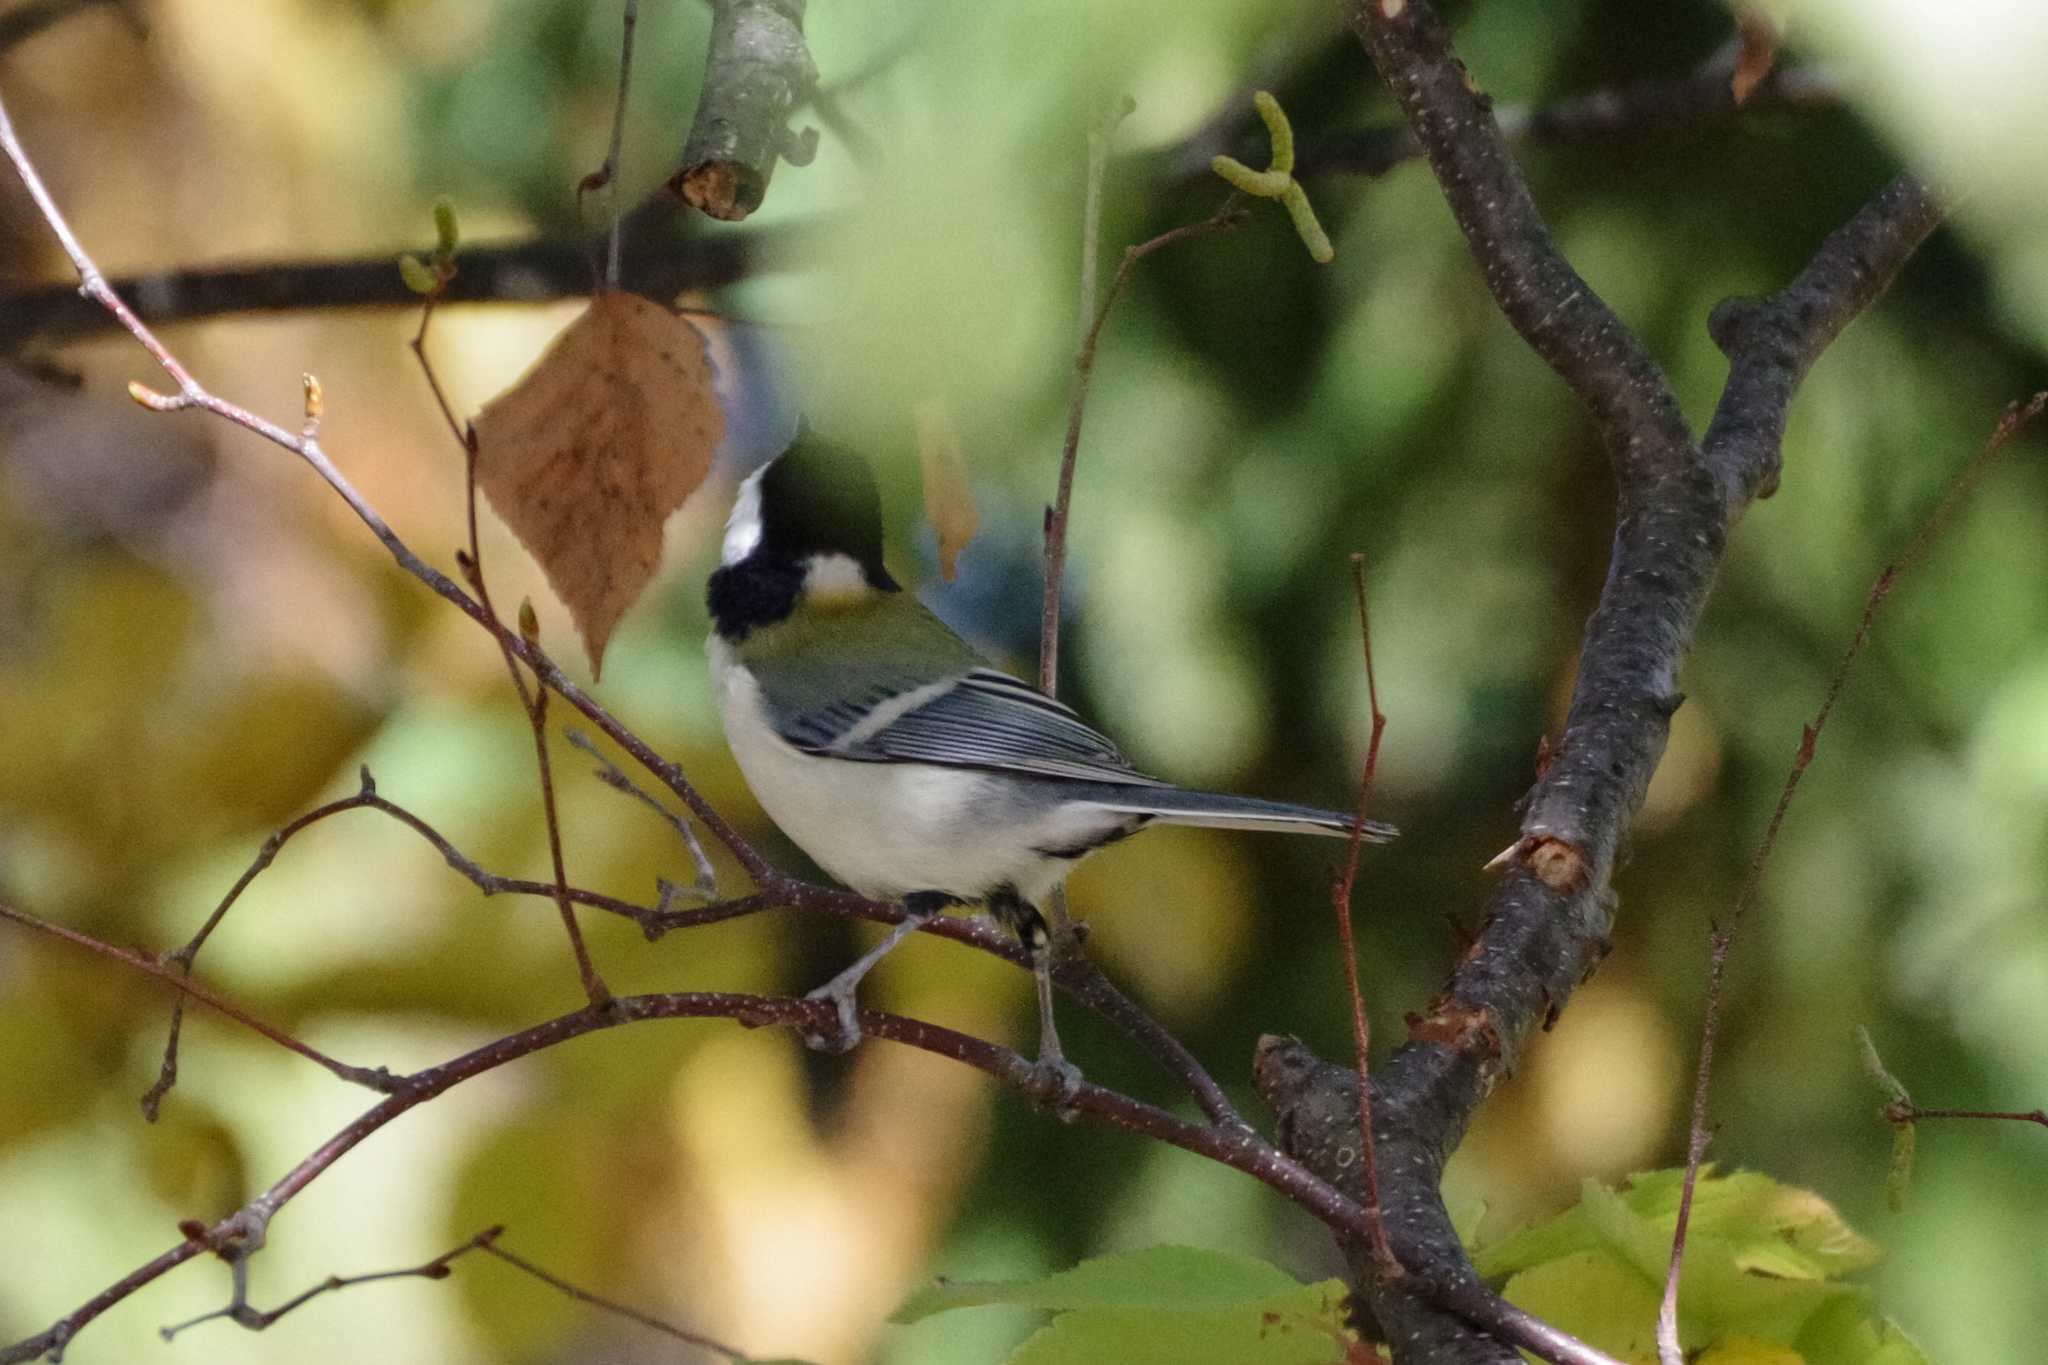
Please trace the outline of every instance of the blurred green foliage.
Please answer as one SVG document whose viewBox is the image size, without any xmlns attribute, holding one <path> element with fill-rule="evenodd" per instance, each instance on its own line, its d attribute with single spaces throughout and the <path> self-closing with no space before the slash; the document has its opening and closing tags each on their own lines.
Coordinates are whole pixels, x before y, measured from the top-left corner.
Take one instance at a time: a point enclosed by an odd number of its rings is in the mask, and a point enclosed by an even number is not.
<svg viewBox="0 0 2048 1365">
<path fill-rule="evenodd" d="M 1359 904 L 1364 976 L 1383 1047 L 1440 980 L 1489 885 L 1479 866 L 1512 838 L 1540 736 L 1557 725 L 1613 524 L 1606 464 L 1583 414 L 1496 314 L 1423 166 L 1370 182 L 1329 174 L 1308 183 L 1338 257 L 1312 265 L 1278 211 L 1147 260 L 1106 332 L 1076 487 L 1065 693 L 1163 777 L 1341 805 L 1355 780 L 1366 721 L 1346 555 L 1367 551 L 1387 742 L 1374 806 L 1408 833 L 1370 860 Z M 354 785 L 358 764 L 493 871 L 548 876 L 528 735 L 488 641 L 430 601 L 285 455 L 183 418 L 125 425 L 120 385 L 148 362 L 111 340 L 58 353 L 87 384 L 0 407 L 0 895 L 100 937 L 162 950 L 187 938 L 277 823 Z M 1340 1269 L 1322 1230 L 1245 1178 L 1119 1135 L 1059 1125 L 958 1067 L 877 1047 L 821 1059 L 779 1035 L 680 1022 L 587 1039 L 456 1090 L 352 1153 L 279 1217 L 254 1277 L 263 1304 L 334 1274 L 416 1263 L 501 1220 L 509 1247 L 568 1277 L 766 1354 L 927 1364 L 996 1358 L 1043 1320 L 1014 1306 L 885 1327 L 907 1289 L 932 1275 L 1012 1280 L 1163 1240 L 1270 1258 L 1308 1282 Z M 2030 1129 L 1930 1126 L 1907 1211 L 1885 1211 L 1886 1133 L 1851 1030 L 1861 1023 L 1922 1104 L 2027 1109 L 2048 1097 L 2048 478 L 2038 434 L 2020 442 L 1897 596 L 1822 745 L 1735 958 L 1716 1095 L 1716 1159 L 1820 1192 L 1888 1251 L 1873 1297 L 1939 1360 L 1993 1359 L 2048 1333 L 2048 1152 Z M 841 105 L 881 151 L 868 166 L 828 132 L 816 164 L 777 173 L 761 221 L 841 215 L 815 260 L 750 279 L 716 302 L 765 326 L 793 401 L 882 462 L 899 567 L 928 584 L 908 412 L 937 398 L 960 425 L 987 527 L 939 604 L 1022 668 L 1035 644 L 1038 509 L 1050 494 L 1071 376 L 1083 132 L 1115 95 L 1137 98 L 1108 177 L 1102 253 L 1210 213 L 1224 188 L 1174 150 L 1251 82 L 1277 90 L 1303 148 L 1395 115 L 1326 5 L 956 5 L 813 5 L 808 27 L 825 81 L 883 62 Z M 1485 1203 L 1487 1236 L 1574 1203 L 1582 1183 L 1679 1159 L 1709 917 L 1724 911 L 1869 584 L 2013 398 L 2048 382 L 2025 237 L 1976 222 L 1931 244 L 1890 297 L 1820 362 L 1792 414 L 1782 491 L 1744 518 L 1686 671 L 1671 749 L 1619 875 L 1615 953 L 1478 1120 L 1447 1181 L 1456 1204 Z M 615 76 L 616 7 L 575 0 L 263 0 L 247 20 L 271 47 L 251 66 L 204 0 L 162 0 L 148 44 L 88 16 L 8 56 L 8 101 L 87 241 L 115 269 L 287 250 L 396 251 L 449 193 L 471 239 L 575 226 L 574 182 L 601 159 Z M 134 973 L 10 931 L 0 937 L 0 1232 L 39 1251 L 0 1272 L 0 1339 L 32 1333 L 167 1245 L 177 1218 L 217 1216 L 291 1166 L 366 1099 L 221 1022 L 195 1016 L 163 1123 L 145 1128 L 133 1102 L 155 1075 L 169 1001 Z M 580 1002 L 551 907 L 480 897 L 409 831 L 356 813 L 295 839 L 200 959 L 204 980 L 346 1060 L 417 1068 Z M 1539 203 L 1581 271 L 1640 329 L 1700 423 L 1726 370 L 1702 323 L 1719 297 L 1774 288 L 1900 164 L 1878 132 L 1945 68 L 1883 62 L 1858 105 L 1523 152 Z M 1256 1036 L 1289 1030 L 1340 1056 L 1349 1040 L 1321 845 L 1175 831 L 1092 859 L 1072 886 L 1101 960 L 1240 1093 Z M 414 319 L 340 315 L 183 328 L 172 338 L 217 389 L 288 417 L 302 367 L 327 384 L 327 445 L 415 545 L 445 565 L 461 535 L 460 466 L 403 348 Z M 262 1337 L 206 1326 L 209 1360 L 649 1358 L 660 1346 L 481 1260 L 442 1285 L 402 1281 L 324 1298 Z M 700 586 L 723 510 L 709 494 L 677 518 L 666 585 L 622 626 L 602 696 L 789 868 L 806 865 L 758 816 L 722 746 L 702 673 Z M 1727 31 L 1719 6 L 1473 2 L 1450 12 L 1473 72 L 1504 102 L 1689 71 Z M 846 926 L 789 916 L 738 921 L 648 945 L 631 925 L 585 917 L 613 989 L 806 989 L 856 948 Z M 671 834 L 556 748 L 572 878 L 624 896 L 690 874 Z M 659 183 L 687 127 L 707 17 L 701 5 L 644 4 L 624 197 Z M 1029 1046 L 1029 983 L 933 942 L 911 946 L 873 983 L 878 1002 Z M 563 313 L 505 308 L 444 313 L 433 345 L 465 411 L 513 379 Z M 193 1265 L 94 1325 L 75 1359 L 155 1359 L 154 1327 L 218 1306 L 225 1272 Z M 557 655 L 572 657 L 568 625 L 508 536 L 487 524 L 484 555 L 501 602 L 533 594 Z M 1156 1098 L 1164 1081 L 1086 1017 L 1061 1021 L 1090 1076 Z M 169 457 L 170 432 L 215 460 L 196 487 L 119 500 Z M 0 243 L 59 278 L 41 229 L 9 198 Z M 1793 35 L 1795 60 L 1834 52 L 1821 25 Z M 1264 164 L 1247 109 L 1231 150 Z M 51 486 L 109 490 L 53 512 Z M 2038 154 L 2041 124 L 1993 132 Z"/>
</svg>

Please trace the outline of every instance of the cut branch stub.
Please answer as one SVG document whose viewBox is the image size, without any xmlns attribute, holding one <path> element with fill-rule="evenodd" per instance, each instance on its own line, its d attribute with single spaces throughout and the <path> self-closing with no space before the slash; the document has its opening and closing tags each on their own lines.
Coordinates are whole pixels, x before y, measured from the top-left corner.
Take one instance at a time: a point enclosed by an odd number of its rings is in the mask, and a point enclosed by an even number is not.
<svg viewBox="0 0 2048 1365">
<path fill-rule="evenodd" d="M 569 607 L 596 673 L 612 629 L 642 590 L 660 562 L 665 521 L 703 481 L 725 427 L 704 338 L 689 321 L 638 295 L 607 291 L 558 336 L 523 379 L 486 406 L 475 421 L 477 480 L 493 507 L 543 567 L 551 586 Z"/>
<path fill-rule="evenodd" d="M 819 77 L 802 34 L 805 0 L 713 0 L 714 15 L 699 103 L 680 167 L 669 187 L 687 203 L 720 220 L 741 221 L 760 206 L 778 157 L 804 162 L 816 138 L 798 138 L 785 127 L 790 112 L 809 96 Z"/>
</svg>

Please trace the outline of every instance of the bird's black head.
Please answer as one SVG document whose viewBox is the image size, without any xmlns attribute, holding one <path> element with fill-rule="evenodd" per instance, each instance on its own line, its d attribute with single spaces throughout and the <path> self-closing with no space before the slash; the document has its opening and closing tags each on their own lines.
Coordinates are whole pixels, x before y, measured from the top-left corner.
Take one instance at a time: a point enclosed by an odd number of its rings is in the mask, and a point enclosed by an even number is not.
<svg viewBox="0 0 2048 1365">
<path fill-rule="evenodd" d="M 883 565 L 883 531 L 880 501 L 873 475 L 866 462 L 852 451 L 803 432 L 788 450 L 758 473 L 759 542 L 755 551 L 799 562 L 818 554 L 842 554 L 858 563 L 870 581 L 879 586 L 890 577 Z"/>
<path fill-rule="evenodd" d="M 716 629 L 735 643 L 752 629 L 788 618 L 807 588 L 815 592 L 898 591 L 884 564 L 880 500 L 869 465 L 852 451 L 801 430 L 789 449 L 744 482 L 727 527 L 721 564 L 708 583 L 708 602 Z"/>
</svg>

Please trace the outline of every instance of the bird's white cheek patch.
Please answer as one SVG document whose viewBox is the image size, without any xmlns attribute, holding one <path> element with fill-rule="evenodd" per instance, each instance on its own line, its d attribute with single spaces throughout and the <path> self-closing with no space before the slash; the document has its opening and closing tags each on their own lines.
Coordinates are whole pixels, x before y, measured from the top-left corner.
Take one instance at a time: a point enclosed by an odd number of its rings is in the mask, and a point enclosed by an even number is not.
<svg viewBox="0 0 2048 1365">
<path fill-rule="evenodd" d="M 858 562 L 844 554 L 833 553 L 813 556 L 806 561 L 803 591 L 807 601 L 814 606 L 848 605 L 868 599 L 874 592 Z"/>
</svg>

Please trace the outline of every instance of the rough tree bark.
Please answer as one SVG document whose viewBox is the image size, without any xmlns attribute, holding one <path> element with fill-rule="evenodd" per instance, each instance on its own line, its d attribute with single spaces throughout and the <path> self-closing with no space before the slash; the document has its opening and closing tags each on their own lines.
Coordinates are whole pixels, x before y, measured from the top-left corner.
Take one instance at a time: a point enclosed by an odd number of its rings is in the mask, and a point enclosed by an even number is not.
<svg viewBox="0 0 2048 1365">
<path fill-rule="evenodd" d="M 1730 378 L 1704 441 L 1695 441 L 1660 366 L 1557 250 L 1491 112 L 1491 102 L 1454 53 L 1448 31 L 1427 0 L 1373 0 L 1347 5 L 1346 18 L 1402 108 L 1495 299 L 1510 323 L 1587 405 L 1611 460 L 1618 489 L 1617 525 L 1607 581 L 1588 623 L 1564 733 L 1527 803 L 1521 838 L 1484 909 L 1482 929 L 1446 984 L 1373 1080 L 1378 1182 L 1389 1240 L 1410 1276 L 1385 1279 L 1362 1243 L 1345 1246 L 1358 1299 L 1403 1362 L 1512 1365 L 1520 1355 L 1439 1305 L 1477 1284 L 1438 1191 L 1443 1165 L 1480 1104 L 1512 1068 L 1536 1027 L 1551 1021 L 1606 952 L 1614 907 L 1608 876 L 1665 745 L 1670 717 L 1683 700 L 1676 677 L 1734 523 L 1753 499 L 1775 488 L 1786 413 L 1801 377 L 1846 324 L 1880 294 L 1942 217 L 1937 199 L 1912 176 L 1902 176 L 1827 240 L 1793 283 L 1766 299 L 1725 302 L 1712 317 L 1712 334 L 1731 360 Z M 1295 1040 L 1267 1039 L 1254 1064 L 1259 1093 L 1276 1115 L 1283 1148 L 1356 1198 L 1364 1194 L 1354 1071 L 1319 1061 Z"/>
</svg>

